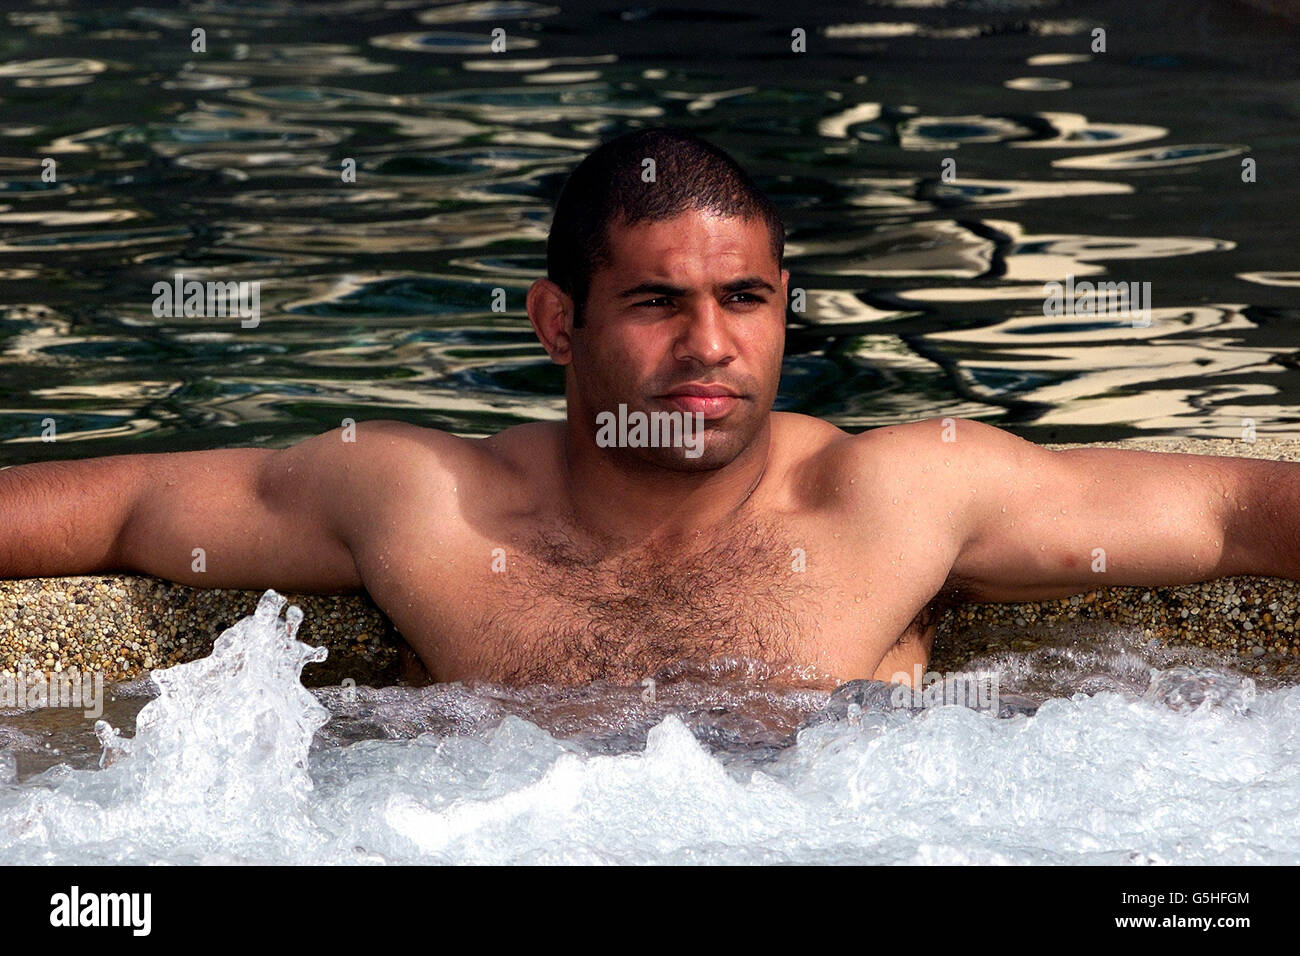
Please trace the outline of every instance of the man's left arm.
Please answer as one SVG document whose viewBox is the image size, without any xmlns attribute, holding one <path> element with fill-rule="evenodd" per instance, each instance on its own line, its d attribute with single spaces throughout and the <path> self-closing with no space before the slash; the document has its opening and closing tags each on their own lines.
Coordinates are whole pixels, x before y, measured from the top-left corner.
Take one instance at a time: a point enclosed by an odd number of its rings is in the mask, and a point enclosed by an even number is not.
<svg viewBox="0 0 1300 956">
<path fill-rule="evenodd" d="M 913 432 L 904 443 L 923 450 L 910 461 L 911 475 L 949 511 L 955 556 L 949 579 L 960 584 L 969 599 L 994 602 L 1036 600 L 1067 596 L 1101 586 L 1158 586 L 1184 584 L 1233 575 L 1259 575 L 1300 580 L 1300 463 L 1201 455 L 1098 448 L 1052 451 L 980 422 L 958 419 L 945 442 L 940 421 L 932 420 L 902 427 Z"/>
</svg>

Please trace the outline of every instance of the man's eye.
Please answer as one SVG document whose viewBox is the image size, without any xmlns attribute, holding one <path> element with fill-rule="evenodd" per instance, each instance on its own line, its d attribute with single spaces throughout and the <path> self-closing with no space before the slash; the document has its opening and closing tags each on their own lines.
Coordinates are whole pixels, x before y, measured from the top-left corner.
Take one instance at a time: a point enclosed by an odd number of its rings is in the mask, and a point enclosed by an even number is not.
<svg viewBox="0 0 1300 956">
<path fill-rule="evenodd" d="M 670 297 L 662 296 L 636 303 L 637 307 L 650 307 L 654 308 L 671 307 L 674 300 Z M 760 304 L 765 301 L 762 297 L 749 293 L 737 293 L 732 296 L 730 301 L 745 304 Z"/>
</svg>

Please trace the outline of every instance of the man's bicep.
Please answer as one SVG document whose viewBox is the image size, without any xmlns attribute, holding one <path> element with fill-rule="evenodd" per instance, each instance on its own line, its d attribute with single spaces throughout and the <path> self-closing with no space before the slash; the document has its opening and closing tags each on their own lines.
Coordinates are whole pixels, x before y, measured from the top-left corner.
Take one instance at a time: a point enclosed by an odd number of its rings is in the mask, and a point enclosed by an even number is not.
<svg viewBox="0 0 1300 956">
<path fill-rule="evenodd" d="M 136 491 L 116 546 L 119 567 L 198 587 L 259 588 L 272 587 L 288 590 L 347 590 L 355 581 L 347 552 L 312 510 L 312 483 L 319 480 L 307 466 L 300 469 L 297 498 L 267 490 L 292 448 L 281 451 L 250 448 L 150 455 L 147 478 Z"/>
<path fill-rule="evenodd" d="M 989 426 L 963 422 L 971 442 L 950 457 L 962 469 L 955 486 L 965 485 L 970 498 L 964 509 L 963 538 L 951 573 L 972 598 L 993 601 L 1036 600 L 1069 595 L 1100 586 L 1167 585 L 1206 580 L 1227 573 L 1224 557 L 1232 472 L 1225 460 L 1206 456 L 1095 448 L 1051 451 Z"/>
</svg>

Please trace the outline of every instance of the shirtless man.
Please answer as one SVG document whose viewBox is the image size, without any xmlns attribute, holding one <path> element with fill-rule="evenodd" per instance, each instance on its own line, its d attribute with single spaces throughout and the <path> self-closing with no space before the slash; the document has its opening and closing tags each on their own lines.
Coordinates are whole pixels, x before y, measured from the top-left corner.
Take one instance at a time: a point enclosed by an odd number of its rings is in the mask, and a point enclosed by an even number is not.
<svg viewBox="0 0 1300 956">
<path fill-rule="evenodd" d="M 782 266 L 784 232 L 774 208 L 730 157 L 705 142 L 675 131 L 649 130 L 611 140 L 578 165 L 559 199 L 548 245 L 548 276 L 530 287 L 526 309 L 543 347 L 566 371 L 567 421 L 523 424 L 479 440 L 393 421 L 368 421 L 281 449 L 247 448 L 40 463 L 0 471 L 0 577 L 138 571 L 194 586 L 315 592 L 368 591 L 438 680 L 581 683 L 601 678 L 632 685 L 686 660 L 749 659 L 828 685 L 856 678 L 890 679 L 928 661 L 938 612 L 945 602 L 1030 600 L 1069 595 L 1104 585 L 1169 585 L 1243 573 L 1300 579 L 1300 464 L 1096 448 L 1053 452 L 974 420 L 933 419 L 850 434 L 814 416 L 771 412 L 782 362 L 789 274 Z M 625 404 L 629 412 L 678 412 L 705 423 L 693 456 L 683 447 L 611 447 L 599 440 L 599 417 Z M 206 571 L 191 571 L 193 548 L 206 551 Z"/>
</svg>

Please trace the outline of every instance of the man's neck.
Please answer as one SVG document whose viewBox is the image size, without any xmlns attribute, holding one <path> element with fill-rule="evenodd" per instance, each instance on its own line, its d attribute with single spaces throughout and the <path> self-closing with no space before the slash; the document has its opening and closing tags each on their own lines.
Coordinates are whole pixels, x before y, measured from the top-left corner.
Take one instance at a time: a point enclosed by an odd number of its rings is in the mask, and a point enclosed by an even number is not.
<svg viewBox="0 0 1300 956">
<path fill-rule="evenodd" d="M 565 486 L 578 527 L 601 537 L 633 542 L 642 542 L 701 537 L 729 524 L 756 492 L 765 477 L 771 443 L 770 417 L 754 441 L 727 465 L 711 471 L 678 471 L 631 458 L 627 451 L 597 448 L 589 435 L 584 436 L 571 427 L 565 429 L 563 457 Z"/>
</svg>

